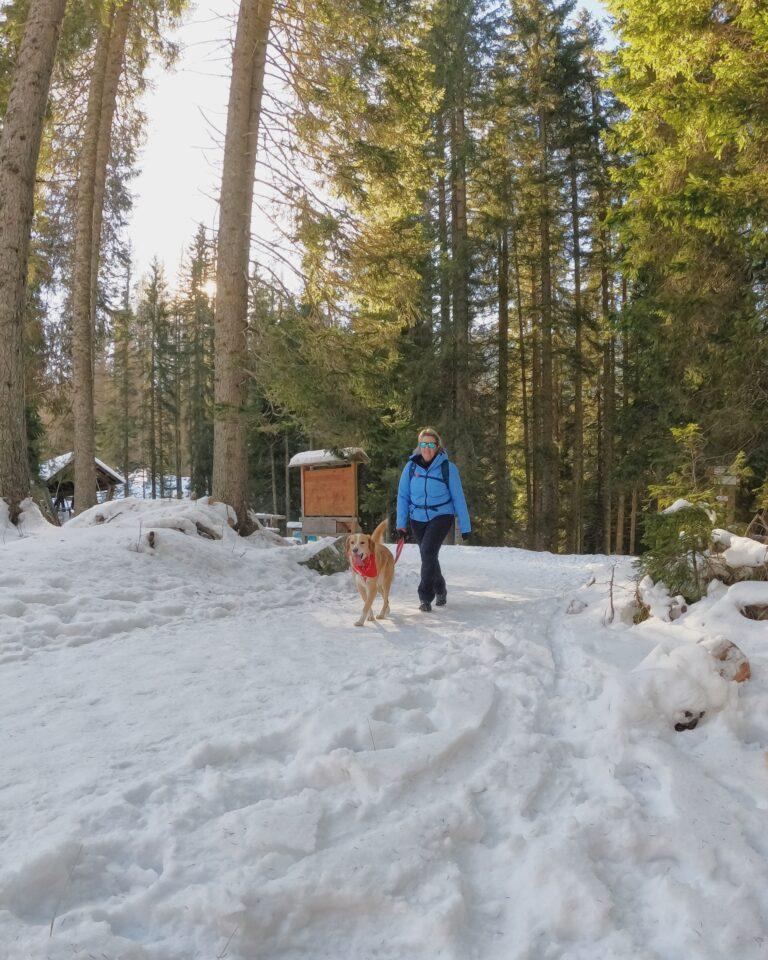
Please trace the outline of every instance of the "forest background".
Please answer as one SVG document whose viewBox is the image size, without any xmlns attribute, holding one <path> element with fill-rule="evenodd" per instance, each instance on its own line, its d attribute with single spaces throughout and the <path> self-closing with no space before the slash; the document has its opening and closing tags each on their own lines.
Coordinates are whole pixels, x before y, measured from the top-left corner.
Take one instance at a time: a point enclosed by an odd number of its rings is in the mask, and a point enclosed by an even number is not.
<svg viewBox="0 0 768 960">
<path fill-rule="evenodd" d="M 0 495 L 17 502 L 44 459 L 74 448 L 82 509 L 90 505 L 93 453 L 128 475 L 143 469 L 149 496 L 180 496 L 185 477 L 193 494 L 297 516 L 298 494 L 286 462 L 300 448 L 364 446 L 371 458 L 361 499 L 365 520 L 391 513 L 398 476 L 420 425 L 434 424 L 462 473 L 478 542 L 577 552 L 636 552 L 641 546 L 643 519 L 680 496 L 716 504 L 715 467 L 738 477 L 740 518 L 768 504 L 766 293 L 768 238 L 768 14 L 760 0 L 609 0 L 607 29 L 573 3 L 548 0 L 320 0 L 242 0 L 233 21 L 216 20 L 230 104 L 211 125 L 210 161 L 221 171 L 218 215 L 192 229 L 182 258 L 170 268 L 131 245 L 131 213 L 152 95 L 149 77 L 174 68 L 179 23 L 192 15 L 180 0 L 16 0 L 4 6 L 0 37 L 0 237 L 0 417 Z M 55 22 L 46 90 L 24 85 L 35 25 Z M 18 159 L 23 123 L 40 127 L 28 213 Z M 5 221 L 29 239 L 21 300 L 17 295 L 21 252 Z M 188 161 L 166 155 L 169 179 Z"/>
</svg>

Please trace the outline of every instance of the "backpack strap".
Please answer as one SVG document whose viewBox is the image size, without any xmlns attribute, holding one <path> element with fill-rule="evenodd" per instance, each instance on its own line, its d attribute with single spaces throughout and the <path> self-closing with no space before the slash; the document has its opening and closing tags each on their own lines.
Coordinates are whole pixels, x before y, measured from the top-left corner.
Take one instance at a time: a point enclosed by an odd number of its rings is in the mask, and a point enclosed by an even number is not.
<svg viewBox="0 0 768 960">
<path fill-rule="evenodd" d="M 435 480 L 444 484 L 449 492 L 450 461 L 447 458 L 441 462 L 441 476 L 429 475 L 429 480 Z M 451 502 L 452 498 L 449 493 L 448 499 L 435 504 L 424 504 L 424 508 L 428 515 L 430 510 L 434 510 Z M 409 483 L 411 482 L 416 470 L 416 463 L 412 460 L 410 460 Z"/>
<path fill-rule="evenodd" d="M 441 478 L 430 474 L 430 479 L 443 482 L 448 488 L 449 484 L 450 462 L 446 459 L 441 464 Z M 409 482 L 413 478 L 416 468 L 416 463 L 412 460 L 410 461 L 409 478 Z"/>
</svg>

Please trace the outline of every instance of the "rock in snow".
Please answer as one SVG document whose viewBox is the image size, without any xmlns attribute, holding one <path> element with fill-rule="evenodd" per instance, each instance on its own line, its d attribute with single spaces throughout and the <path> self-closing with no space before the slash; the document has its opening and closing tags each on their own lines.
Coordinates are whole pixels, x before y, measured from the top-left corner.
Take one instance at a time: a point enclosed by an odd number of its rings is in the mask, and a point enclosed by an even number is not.
<svg viewBox="0 0 768 960">
<path fill-rule="evenodd" d="M 299 561 L 305 566 L 317 573 L 324 575 L 331 575 L 345 571 L 349 569 L 349 562 L 345 552 L 346 537 L 342 536 L 323 546 L 311 555 L 308 559 Z"/>
<path fill-rule="evenodd" d="M 408 544 L 397 568 L 390 620 L 356 631 L 359 601 L 349 573 L 321 577 L 300 564 L 318 549 L 235 536 L 222 504 L 187 504 L 128 501 L 110 507 L 102 524 L 85 515 L 59 529 L 35 522 L 32 507 L 21 530 L 4 524 L 0 538 L 0 721 L 3 737 L 0 789 L 0 955 L 8 960 L 187 960 L 218 957 L 239 960 L 656 960 L 667 958 L 763 960 L 768 914 L 765 748 L 768 743 L 767 626 L 740 613 L 755 591 L 714 590 L 674 622 L 603 623 L 613 559 L 446 546 L 440 558 L 449 586 L 449 605 L 427 616 L 417 612 L 418 549 Z M 729 683 L 700 639 L 722 635 L 735 642 L 752 663 L 754 678 L 747 684 Z M 630 561 L 618 561 L 613 598 L 634 598 Z M 704 713 L 703 722 L 679 735 L 686 711 Z M 197 535 L 196 520 L 222 535 L 216 541 Z M 577 617 L 565 613 L 574 596 L 585 605 Z M 141 545 L 149 529 L 159 533 L 154 550 Z"/>
</svg>

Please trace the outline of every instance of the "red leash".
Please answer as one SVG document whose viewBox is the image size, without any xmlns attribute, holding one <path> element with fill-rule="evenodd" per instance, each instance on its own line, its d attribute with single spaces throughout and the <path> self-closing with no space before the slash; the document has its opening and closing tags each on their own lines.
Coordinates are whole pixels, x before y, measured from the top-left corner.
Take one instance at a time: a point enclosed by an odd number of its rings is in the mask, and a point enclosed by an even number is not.
<svg viewBox="0 0 768 960">
<path fill-rule="evenodd" d="M 400 538 L 397 544 L 395 556 L 395 564 L 398 560 L 402 552 L 405 544 L 405 538 Z"/>
<path fill-rule="evenodd" d="M 352 566 L 355 572 L 366 579 L 376 579 L 378 572 L 374 553 L 372 553 L 360 563 L 353 562 Z M 404 538 L 401 538 L 397 544 L 394 563 L 397 563 L 405 544 Z"/>
</svg>

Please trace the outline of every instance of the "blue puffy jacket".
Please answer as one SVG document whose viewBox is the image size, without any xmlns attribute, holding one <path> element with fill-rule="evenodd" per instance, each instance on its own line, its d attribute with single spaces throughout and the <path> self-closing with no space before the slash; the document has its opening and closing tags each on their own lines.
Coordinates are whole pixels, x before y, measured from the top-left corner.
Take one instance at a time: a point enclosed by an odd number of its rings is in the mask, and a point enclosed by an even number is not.
<svg viewBox="0 0 768 960">
<path fill-rule="evenodd" d="M 468 534 L 472 529 L 458 469 L 448 458 L 445 450 L 441 450 L 426 468 L 420 463 L 421 455 L 418 451 L 411 456 L 404 469 L 399 482 L 397 502 L 397 528 L 405 529 L 409 519 L 425 522 L 439 515 L 449 515 L 458 517 L 459 527 L 462 534 Z M 443 462 L 448 462 L 448 483 L 443 478 Z"/>
</svg>

